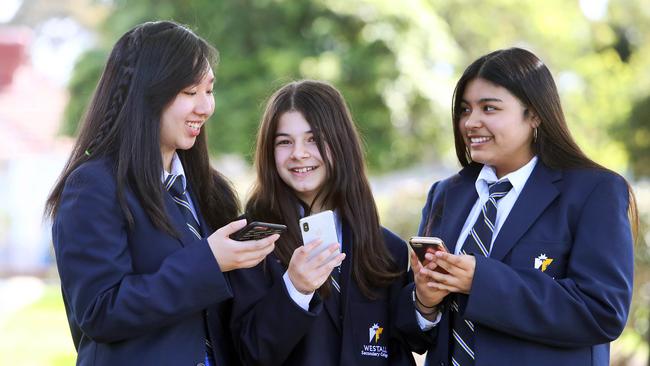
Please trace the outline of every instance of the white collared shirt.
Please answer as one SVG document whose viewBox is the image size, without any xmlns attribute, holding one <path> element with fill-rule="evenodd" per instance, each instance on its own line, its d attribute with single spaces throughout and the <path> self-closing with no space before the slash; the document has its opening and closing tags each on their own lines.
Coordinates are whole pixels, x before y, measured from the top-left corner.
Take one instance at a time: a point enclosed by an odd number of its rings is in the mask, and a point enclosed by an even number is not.
<svg viewBox="0 0 650 366">
<path fill-rule="evenodd" d="M 481 212 L 482 207 L 488 199 L 489 195 L 489 184 L 499 181 L 509 180 L 512 185 L 512 189 L 498 202 L 495 227 L 490 246 L 490 251 L 495 240 L 502 226 L 509 214 L 522 191 L 538 160 L 537 156 L 534 156 L 526 165 L 498 179 L 494 168 L 488 165 L 484 165 L 477 178 L 475 185 L 479 197 L 472 208 L 460 234 L 456 243 L 455 254 L 459 254 L 470 230 Z"/>
<path fill-rule="evenodd" d="M 179 175 L 185 191 L 187 190 L 187 184 L 182 164 L 176 152 L 173 153 L 171 164 L 171 172 L 167 172 L 167 171 L 163 169 L 162 178 L 161 177 L 163 184 L 168 176 L 172 174 L 175 175 Z M 189 194 L 187 194 L 186 197 L 189 203 L 192 214 L 199 225 L 200 223 L 197 216 L 195 207 Z"/>
</svg>

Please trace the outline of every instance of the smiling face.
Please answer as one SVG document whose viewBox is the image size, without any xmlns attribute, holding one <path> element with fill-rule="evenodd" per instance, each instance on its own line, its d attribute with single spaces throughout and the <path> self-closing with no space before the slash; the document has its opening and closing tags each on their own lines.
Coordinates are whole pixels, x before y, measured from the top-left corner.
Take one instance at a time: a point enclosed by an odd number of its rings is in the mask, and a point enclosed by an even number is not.
<svg viewBox="0 0 650 366">
<path fill-rule="evenodd" d="M 206 121 L 213 113 L 215 104 L 212 92 L 213 88 L 214 75 L 212 69 L 209 69 L 201 79 L 198 84 L 190 86 L 182 90 L 163 110 L 161 116 L 160 143 L 161 151 L 163 159 L 164 168 L 169 171 L 172 157 L 174 152 L 178 149 L 186 150 L 192 147 L 201 131 L 202 127 Z"/>
<path fill-rule="evenodd" d="M 533 127 L 537 125 L 531 113 L 527 113 L 524 105 L 506 89 L 481 78 L 469 81 L 463 93 L 459 128 L 473 161 L 494 167 L 499 178 L 518 169 L 530 161 L 533 156 L 532 145 Z"/>
<path fill-rule="evenodd" d="M 307 204 L 312 205 L 314 199 L 326 182 L 327 178 L 327 169 L 319 151 L 316 139 L 309 124 L 301 113 L 296 111 L 289 111 L 280 116 L 274 139 L 274 153 L 276 169 L 282 181 L 292 189 L 298 198 Z M 318 211 L 318 207 L 314 207 L 314 212 Z"/>
</svg>

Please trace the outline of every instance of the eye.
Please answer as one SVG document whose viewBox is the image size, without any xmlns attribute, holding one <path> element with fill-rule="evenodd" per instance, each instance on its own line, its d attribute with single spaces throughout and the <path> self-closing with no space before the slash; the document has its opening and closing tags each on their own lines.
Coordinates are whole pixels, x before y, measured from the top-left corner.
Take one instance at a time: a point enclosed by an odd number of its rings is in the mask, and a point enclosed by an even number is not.
<svg viewBox="0 0 650 366">
<path fill-rule="evenodd" d="M 460 115 L 463 116 L 464 116 L 470 113 L 471 112 L 469 107 L 467 106 L 461 106 L 460 109 Z"/>
<path fill-rule="evenodd" d="M 312 143 L 316 143 L 317 141 L 317 139 L 312 135 L 313 136 L 310 136 L 307 138 L 307 142 Z"/>
<path fill-rule="evenodd" d="M 485 105 L 483 108 L 484 111 L 486 112 L 490 112 L 497 111 L 497 108 L 493 106 L 489 105 Z"/>
<path fill-rule="evenodd" d="M 288 139 L 277 139 L 275 142 L 275 146 L 279 146 L 292 144 L 290 143 L 292 142 Z"/>
<path fill-rule="evenodd" d="M 196 95 L 196 91 L 183 91 L 183 94 L 187 95 L 192 96 Z"/>
<path fill-rule="evenodd" d="M 213 89 L 209 89 L 211 90 L 207 90 L 206 93 L 207 94 L 211 94 L 209 95 L 213 94 Z"/>
</svg>

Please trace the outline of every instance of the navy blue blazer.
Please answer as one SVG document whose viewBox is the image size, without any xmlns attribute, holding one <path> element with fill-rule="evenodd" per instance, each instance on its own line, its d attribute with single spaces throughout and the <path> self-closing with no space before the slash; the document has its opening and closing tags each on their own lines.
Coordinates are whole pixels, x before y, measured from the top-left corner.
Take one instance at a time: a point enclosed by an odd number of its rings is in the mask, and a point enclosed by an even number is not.
<svg viewBox="0 0 650 366">
<path fill-rule="evenodd" d="M 234 296 L 232 311 L 231 328 L 236 349 L 244 365 L 297 365 L 322 366 L 345 365 L 415 365 L 411 349 L 424 352 L 428 344 L 421 334 L 406 340 L 393 327 L 398 318 L 396 314 L 401 294 L 406 294 L 410 298 L 408 283 L 412 281 L 412 275 L 406 272 L 388 288 L 376 289 L 379 296 L 378 300 L 370 300 L 363 295 L 351 276 L 350 264 L 352 259 L 350 250 L 346 250 L 347 256 L 342 265 L 341 282 L 342 313 L 336 306 L 332 296 L 324 300 L 315 293 L 308 312 L 301 308 L 290 298 L 282 277 L 286 270 L 272 253 L 264 262 L 253 268 L 233 271 L 228 273 Z M 382 229 L 384 241 L 399 268 L 406 270 L 408 258 L 406 243 L 386 229 Z M 348 225 L 344 223 L 343 230 L 344 249 L 352 245 L 352 235 Z M 410 299 L 400 311 L 415 319 L 415 309 Z"/>
<path fill-rule="evenodd" d="M 205 337 L 204 313 L 206 309 L 211 324 L 210 333 L 215 349 L 215 358 L 218 365 L 239 365 L 232 357 L 232 347 L 226 330 L 228 305 L 223 302 L 232 297 L 229 287 L 205 239 L 199 240 L 186 229 L 182 215 L 169 195 L 165 195 L 165 205 L 174 227 L 181 236 L 180 240 L 154 227 L 138 200 L 130 190 L 126 190 L 126 201 L 136 223 L 130 231 L 117 199 L 115 177 L 107 160 L 93 160 L 82 165 L 71 174 L 66 181 L 59 209 L 53 223 L 53 241 L 66 311 L 75 346 L 78 352 L 77 365 L 200 365 L 205 359 Z M 204 235 L 210 234 L 207 225 L 198 211 L 197 213 Z"/>
<path fill-rule="evenodd" d="M 609 365 L 609 343 L 620 335 L 625 325 L 631 300 L 633 279 L 633 241 L 627 213 L 629 200 L 627 183 L 619 176 L 607 171 L 592 169 L 552 170 L 539 161 L 496 238 L 489 258 L 477 256 L 473 282 L 464 316 L 475 323 L 476 366 L 489 365 Z M 461 230 L 477 197 L 474 183 L 482 166 L 474 164 L 452 177 L 434 184 L 429 193 L 420 230 L 422 235 L 429 215 L 433 215 L 430 235 L 441 237 L 453 251 Z M 449 361 L 450 333 L 449 310 L 445 309 L 437 329 L 437 338 L 427 355 L 427 365 L 447 365 Z"/>
</svg>

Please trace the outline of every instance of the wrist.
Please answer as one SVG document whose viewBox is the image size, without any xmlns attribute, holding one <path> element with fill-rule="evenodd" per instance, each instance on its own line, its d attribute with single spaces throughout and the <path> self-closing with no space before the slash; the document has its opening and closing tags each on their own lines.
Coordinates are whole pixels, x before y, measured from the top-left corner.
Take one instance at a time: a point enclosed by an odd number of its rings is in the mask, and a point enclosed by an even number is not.
<svg viewBox="0 0 650 366">
<path fill-rule="evenodd" d="M 300 286 L 299 281 L 296 281 L 293 276 L 291 271 L 287 271 L 288 278 L 291 283 L 291 284 L 295 290 L 299 293 L 303 295 L 309 295 L 315 292 L 308 289 L 303 288 L 303 286 Z"/>
<path fill-rule="evenodd" d="M 415 309 L 422 316 L 426 319 L 429 320 L 435 319 L 436 316 L 439 312 L 438 303 L 431 306 L 427 306 L 420 301 L 417 295 L 416 289 L 414 289 L 412 293 L 412 297 Z"/>
<path fill-rule="evenodd" d="M 431 311 L 431 309 L 436 309 L 438 304 L 436 303 L 432 303 L 434 304 L 424 302 L 421 300 L 417 293 L 417 288 L 413 288 L 413 293 L 412 295 L 414 303 L 418 306 L 422 308 L 426 311 Z"/>
</svg>

